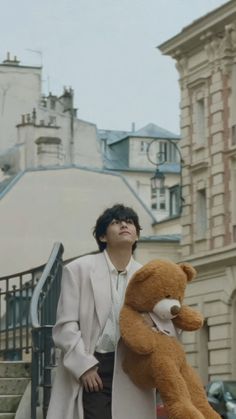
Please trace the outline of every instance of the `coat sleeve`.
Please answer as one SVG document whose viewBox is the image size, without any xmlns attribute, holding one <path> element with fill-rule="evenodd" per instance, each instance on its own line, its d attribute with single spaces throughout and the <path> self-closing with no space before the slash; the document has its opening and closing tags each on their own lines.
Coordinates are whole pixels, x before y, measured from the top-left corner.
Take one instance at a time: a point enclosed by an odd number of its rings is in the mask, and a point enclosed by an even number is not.
<svg viewBox="0 0 236 419">
<path fill-rule="evenodd" d="M 77 381 L 83 373 L 98 363 L 97 359 L 92 355 L 86 352 L 79 325 L 79 307 L 80 301 L 79 282 L 79 278 L 71 272 L 70 268 L 66 266 L 63 271 L 61 286 L 61 291 L 58 303 L 57 312 L 57 320 L 53 330 L 53 338 L 55 345 L 62 350 L 63 358 L 63 363 L 66 369 L 67 368 Z"/>
</svg>

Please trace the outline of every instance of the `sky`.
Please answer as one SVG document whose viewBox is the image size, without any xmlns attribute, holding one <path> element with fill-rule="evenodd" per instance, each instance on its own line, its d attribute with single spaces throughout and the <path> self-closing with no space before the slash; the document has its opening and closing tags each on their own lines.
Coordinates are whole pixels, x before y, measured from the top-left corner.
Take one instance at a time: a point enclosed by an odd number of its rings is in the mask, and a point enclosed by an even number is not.
<svg viewBox="0 0 236 419">
<path fill-rule="evenodd" d="M 131 130 L 132 122 L 137 130 L 149 123 L 154 123 L 177 134 L 179 133 L 179 102 L 180 98 L 177 72 L 174 60 L 161 54 L 157 46 L 174 36 L 194 20 L 227 2 L 222 0 L 39 0 L 0 0 L 1 5 L 0 46 L 0 63 L 4 60 L 8 51 L 19 59 L 23 65 L 43 66 L 42 92 L 46 94 L 50 91 L 54 94 L 61 95 L 64 86 L 73 88 L 75 96 L 75 106 L 78 110 L 79 118 L 96 124 L 101 129 Z"/>
</svg>

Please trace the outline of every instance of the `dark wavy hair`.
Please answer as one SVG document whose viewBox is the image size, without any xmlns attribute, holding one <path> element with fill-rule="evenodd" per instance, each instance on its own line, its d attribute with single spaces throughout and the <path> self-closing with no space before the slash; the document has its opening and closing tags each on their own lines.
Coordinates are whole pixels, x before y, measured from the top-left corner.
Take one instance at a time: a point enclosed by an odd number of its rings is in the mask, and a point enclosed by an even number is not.
<svg viewBox="0 0 236 419">
<path fill-rule="evenodd" d="M 139 223 L 139 219 L 137 214 L 132 208 L 124 206 L 123 204 L 115 204 L 114 206 L 105 210 L 98 218 L 95 226 L 93 230 L 93 235 L 96 241 L 101 252 L 106 248 L 106 243 L 101 241 L 100 242 L 100 237 L 104 236 L 110 223 L 115 219 L 118 220 L 126 220 L 131 219 L 136 227 L 136 231 L 139 238 L 141 227 Z M 137 243 L 135 242 L 132 247 L 132 252 L 136 249 Z"/>
</svg>

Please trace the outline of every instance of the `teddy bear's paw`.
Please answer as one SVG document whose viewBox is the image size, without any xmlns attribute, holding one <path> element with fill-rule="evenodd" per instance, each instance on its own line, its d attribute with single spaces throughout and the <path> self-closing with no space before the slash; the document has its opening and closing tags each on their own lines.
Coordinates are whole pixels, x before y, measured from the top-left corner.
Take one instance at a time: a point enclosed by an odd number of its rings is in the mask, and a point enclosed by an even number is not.
<svg viewBox="0 0 236 419">
<path fill-rule="evenodd" d="M 206 418 L 209 419 L 221 419 L 221 416 L 212 409 L 212 410 L 211 412 L 207 412 L 205 415 Z"/>
<path fill-rule="evenodd" d="M 209 418 L 205 418 L 201 412 L 194 406 L 190 403 L 187 403 L 185 400 L 185 403 L 177 403 L 173 405 L 168 408 L 168 418 L 171 419 L 211 419 Z"/>
</svg>

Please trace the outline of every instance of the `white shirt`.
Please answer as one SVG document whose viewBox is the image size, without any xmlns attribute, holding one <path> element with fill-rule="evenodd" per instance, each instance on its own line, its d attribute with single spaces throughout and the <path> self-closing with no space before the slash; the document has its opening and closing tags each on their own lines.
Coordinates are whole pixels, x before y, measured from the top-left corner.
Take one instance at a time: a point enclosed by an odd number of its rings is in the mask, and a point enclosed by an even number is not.
<svg viewBox="0 0 236 419">
<path fill-rule="evenodd" d="M 129 271 L 130 267 L 133 260 L 132 256 L 129 262 L 124 271 L 120 272 L 119 273 L 111 261 L 108 254 L 105 249 L 103 253 L 107 263 L 110 280 L 111 288 L 112 306 L 105 326 L 103 332 L 98 341 L 96 347 L 96 352 L 102 353 L 115 351 L 115 348 L 120 336 L 119 327 L 119 317 L 120 311 L 124 301 L 125 292 L 127 285 L 128 280 L 130 276 Z"/>
</svg>

